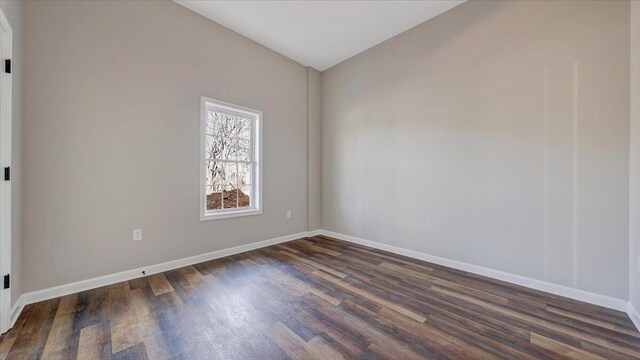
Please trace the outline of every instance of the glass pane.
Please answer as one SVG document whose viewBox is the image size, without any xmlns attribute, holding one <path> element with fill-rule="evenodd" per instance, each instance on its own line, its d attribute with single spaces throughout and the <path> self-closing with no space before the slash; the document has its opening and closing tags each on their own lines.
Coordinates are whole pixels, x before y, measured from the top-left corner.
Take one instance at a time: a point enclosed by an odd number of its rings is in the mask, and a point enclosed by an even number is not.
<svg viewBox="0 0 640 360">
<path fill-rule="evenodd" d="M 236 130 L 236 125 L 235 116 L 230 115 L 222 113 L 220 113 L 220 115 L 222 119 L 221 124 L 222 124 L 221 129 L 221 133 L 220 135 L 227 138 L 236 137 L 236 133 L 235 128 Z"/>
<path fill-rule="evenodd" d="M 238 190 L 238 207 L 250 207 L 251 205 L 251 186 L 240 186 Z"/>
<path fill-rule="evenodd" d="M 251 121 L 252 120 L 244 118 L 238 117 L 236 119 L 236 137 L 249 140 L 251 137 Z"/>
<path fill-rule="evenodd" d="M 213 162 L 209 161 L 207 161 L 206 164 L 206 171 L 205 176 L 206 182 L 206 186 L 211 186 L 213 181 L 214 173 L 214 166 Z"/>
<path fill-rule="evenodd" d="M 236 148 L 235 141 L 228 138 L 219 138 L 220 143 L 219 150 L 216 154 L 217 155 L 216 159 L 227 160 L 235 160 L 235 156 Z"/>
<path fill-rule="evenodd" d="M 238 168 L 236 163 L 228 163 L 224 162 L 226 163 L 221 163 L 222 165 L 223 170 L 224 174 L 224 183 L 231 186 L 236 186 L 237 184 L 237 178 Z"/>
<path fill-rule="evenodd" d="M 224 151 L 224 143 L 223 138 L 218 136 L 208 135 L 206 137 L 207 142 L 206 145 L 206 158 L 211 159 L 226 159 L 223 157 Z"/>
<path fill-rule="evenodd" d="M 231 138 L 240 138 L 250 140 L 251 136 L 252 119 L 234 115 L 227 114 L 223 112 L 207 111 L 207 124 L 206 133 L 213 135 Z"/>
<path fill-rule="evenodd" d="M 238 123 L 237 118 L 238 117 L 235 116 L 231 117 L 228 124 L 229 126 L 227 130 L 228 131 L 225 135 L 233 138 L 237 138 L 238 136 Z"/>
<path fill-rule="evenodd" d="M 206 186 L 211 187 L 213 191 L 221 191 L 223 187 L 224 176 L 222 164 L 223 163 L 211 161 L 207 161 L 206 176 Z"/>
<path fill-rule="evenodd" d="M 250 142 L 247 140 L 238 140 L 237 143 L 237 160 L 242 161 L 251 161 L 251 151 Z"/>
<path fill-rule="evenodd" d="M 211 187 L 207 187 L 206 198 L 206 209 L 208 210 L 221 209 L 222 207 L 221 196 L 221 191 L 215 192 Z"/>
<path fill-rule="evenodd" d="M 206 114 L 207 118 L 206 125 L 206 133 L 209 134 L 213 135 L 217 135 L 220 133 L 221 129 L 221 121 L 220 114 L 214 111 L 213 111 L 208 110 Z"/>
<path fill-rule="evenodd" d="M 235 186 L 227 185 L 224 192 L 223 193 L 223 208 L 237 208 L 237 199 L 238 195 L 237 190 Z"/>
<path fill-rule="evenodd" d="M 240 186 L 252 184 L 252 180 L 251 165 L 252 164 L 238 163 L 238 185 Z"/>
<path fill-rule="evenodd" d="M 236 160 L 237 156 L 237 139 L 233 138 L 226 138 L 225 141 L 225 158 L 223 159 L 230 160 Z"/>
</svg>

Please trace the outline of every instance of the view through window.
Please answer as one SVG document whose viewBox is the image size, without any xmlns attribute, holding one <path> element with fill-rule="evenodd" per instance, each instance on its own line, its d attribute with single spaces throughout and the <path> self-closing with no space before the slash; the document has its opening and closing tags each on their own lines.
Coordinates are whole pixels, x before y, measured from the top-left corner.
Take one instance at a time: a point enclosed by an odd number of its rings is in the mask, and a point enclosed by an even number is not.
<svg viewBox="0 0 640 360">
<path fill-rule="evenodd" d="M 253 210 L 259 210 L 257 197 L 259 193 L 257 174 L 259 164 L 256 157 L 258 153 L 257 148 L 259 142 L 257 129 L 259 120 L 261 116 L 259 112 L 208 99 L 203 101 L 204 143 L 204 208 L 205 215 L 240 213 Z"/>
</svg>

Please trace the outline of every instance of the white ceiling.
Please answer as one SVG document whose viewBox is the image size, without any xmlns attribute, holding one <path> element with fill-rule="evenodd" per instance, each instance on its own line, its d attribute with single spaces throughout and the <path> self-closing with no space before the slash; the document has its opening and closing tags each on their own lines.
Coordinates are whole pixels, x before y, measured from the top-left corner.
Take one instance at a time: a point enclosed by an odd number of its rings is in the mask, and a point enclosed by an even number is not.
<svg viewBox="0 0 640 360">
<path fill-rule="evenodd" d="M 178 3 L 286 56 L 306 66 L 310 66 L 322 71 L 406 30 L 411 28 L 464 2 L 466 0 L 388 1 L 229 1 L 174 0 Z"/>
</svg>

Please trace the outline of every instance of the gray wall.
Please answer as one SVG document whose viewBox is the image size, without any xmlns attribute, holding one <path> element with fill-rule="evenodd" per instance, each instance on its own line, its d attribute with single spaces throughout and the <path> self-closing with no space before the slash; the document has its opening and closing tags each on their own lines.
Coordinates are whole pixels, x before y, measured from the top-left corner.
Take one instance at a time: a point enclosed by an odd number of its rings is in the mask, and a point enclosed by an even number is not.
<svg viewBox="0 0 640 360">
<path fill-rule="evenodd" d="M 636 310 L 640 310 L 640 279 L 638 272 L 638 259 L 640 256 L 640 1 L 631 1 L 630 24 L 631 75 L 630 92 L 631 99 L 630 106 L 630 125 L 631 129 L 630 164 L 630 221 L 629 248 L 630 300 Z"/>
<path fill-rule="evenodd" d="M 628 299 L 629 145 L 629 1 L 484 2 L 470 1 L 323 72 L 322 83 L 322 225 L 324 229 L 619 298 Z"/>
<path fill-rule="evenodd" d="M 24 266 L 23 289 L 27 292 L 152 264 L 299 232 L 307 231 L 307 68 L 172 2 L 39 1 L 25 3 L 25 21 L 33 25 L 25 28 L 24 127 L 24 214 L 23 251 Z M 202 95 L 262 110 L 264 114 L 264 214 L 257 216 L 200 222 L 199 217 L 199 103 Z M 136 228 L 143 228 L 143 241 L 133 243 L 131 231 Z M 286 210 L 293 211 L 293 219 L 286 220 Z"/>
<path fill-rule="evenodd" d="M 0 6 L 11 26 L 13 31 L 12 38 L 12 119 L 12 153 L 11 166 L 12 188 L 12 223 L 11 286 L 11 301 L 13 305 L 22 293 L 22 241 L 22 203 L 21 199 L 22 167 L 22 71 L 22 53 L 23 41 L 22 37 L 23 27 L 23 3 L 19 1 L 12 1 L 0 0 Z"/>
<path fill-rule="evenodd" d="M 322 88 L 321 77 L 321 73 L 313 68 L 308 68 L 308 170 L 308 230 L 320 230 L 321 220 L 321 117 L 321 92 Z"/>
</svg>

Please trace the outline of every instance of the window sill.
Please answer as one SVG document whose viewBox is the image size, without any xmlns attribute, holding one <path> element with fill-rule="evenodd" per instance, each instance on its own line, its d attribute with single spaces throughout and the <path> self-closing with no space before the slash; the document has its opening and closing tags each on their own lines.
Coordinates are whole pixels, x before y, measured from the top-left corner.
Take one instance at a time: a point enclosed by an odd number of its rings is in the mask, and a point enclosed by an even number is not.
<svg viewBox="0 0 640 360">
<path fill-rule="evenodd" d="M 221 219 L 247 216 L 258 215 L 262 214 L 262 209 L 248 209 L 246 210 L 242 210 L 225 212 L 215 213 L 209 213 L 201 214 L 200 221 L 216 220 Z"/>
</svg>

